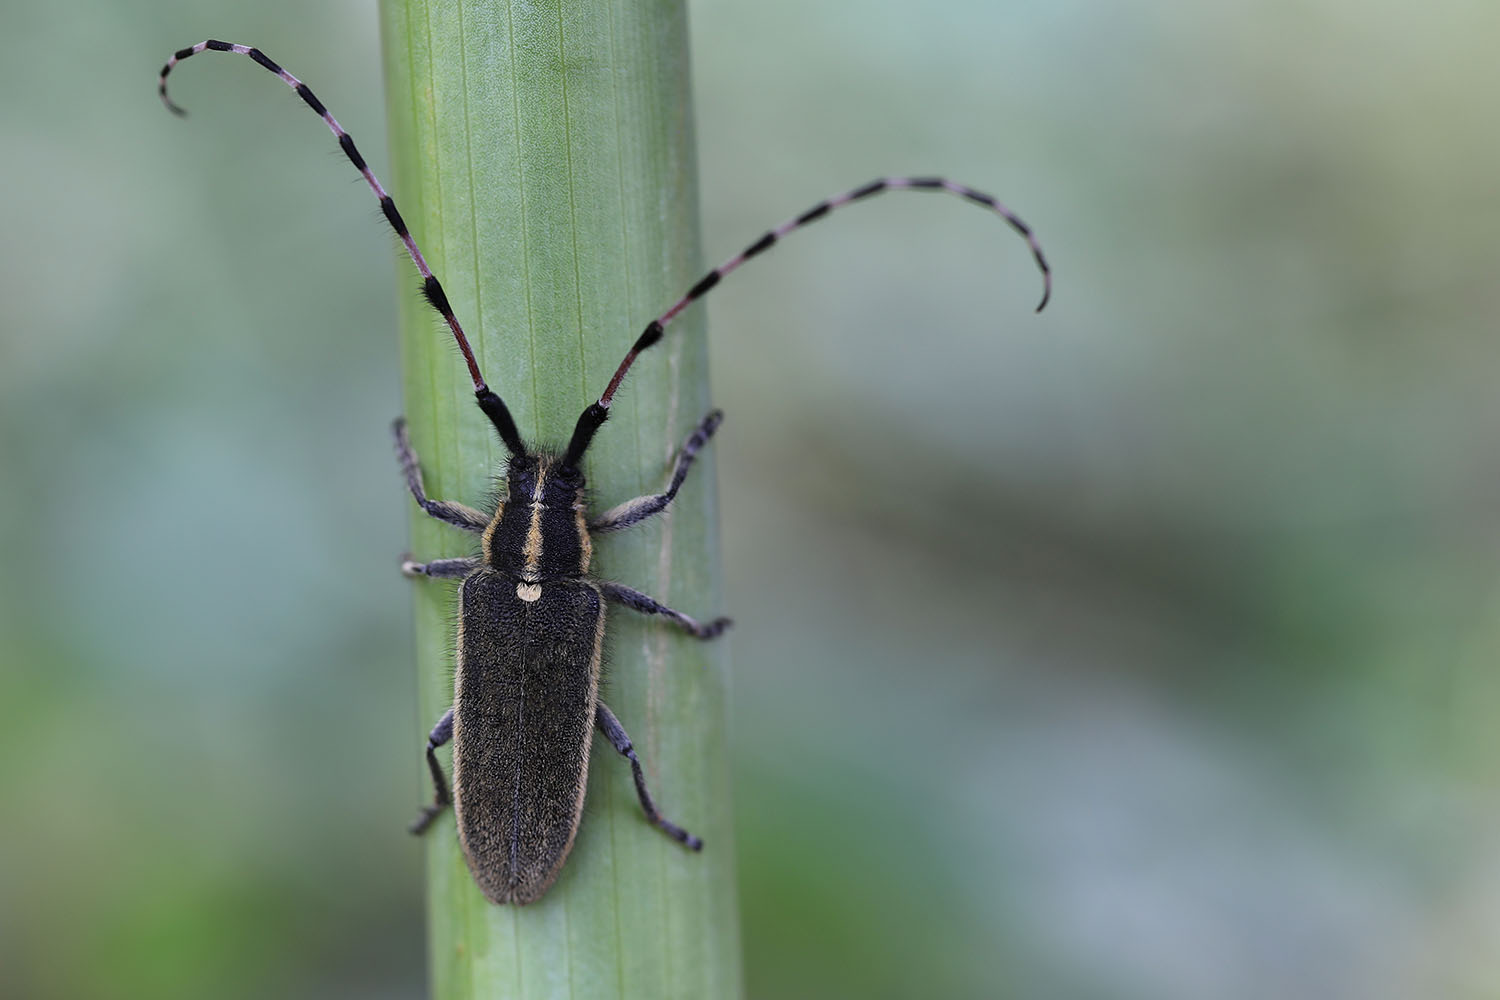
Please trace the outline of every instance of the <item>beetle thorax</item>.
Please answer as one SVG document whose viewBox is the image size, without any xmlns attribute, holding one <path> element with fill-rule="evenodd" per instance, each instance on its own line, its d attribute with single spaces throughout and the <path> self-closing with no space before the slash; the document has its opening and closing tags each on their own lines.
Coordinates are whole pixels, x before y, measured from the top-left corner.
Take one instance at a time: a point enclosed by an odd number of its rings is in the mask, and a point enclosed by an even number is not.
<svg viewBox="0 0 1500 1000">
<path fill-rule="evenodd" d="M 483 536 L 484 562 L 526 583 L 537 584 L 554 579 L 579 577 L 588 573 L 591 556 L 591 543 L 587 528 L 584 478 L 575 470 L 564 470 L 553 455 L 529 455 L 509 461 L 505 489 L 492 519 Z"/>
</svg>

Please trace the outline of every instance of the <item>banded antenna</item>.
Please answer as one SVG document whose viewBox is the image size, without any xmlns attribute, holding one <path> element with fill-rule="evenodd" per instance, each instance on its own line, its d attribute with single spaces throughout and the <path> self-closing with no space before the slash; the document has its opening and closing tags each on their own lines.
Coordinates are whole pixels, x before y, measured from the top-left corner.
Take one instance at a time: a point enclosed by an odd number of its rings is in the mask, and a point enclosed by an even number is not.
<svg viewBox="0 0 1500 1000">
<path fill-rule="evenodd" d="M 1026 242 L 1043 277 L 1043 295 L 1035 311 L 1040 313 L 1051 299 L 1051 270 L 1041 247 L 1028 225 L 993 196 L 956 182 L 938 177 L 888 177 L 878 179 L 820 202 L 799 215 L 769 230 L 743 250 L 706 274 L 665 312 L 650 322 L 629 350 L 596 403 L 590 405 L 580 417 L 564 458 L 564 465 L 576 465 L 586 450 L 594 433 L 606 420 L 614 395 L 638 356 L 662 339 L 666 326 L 691 304 L 706 295 L 726 276 L 754 257 L 760 255 L 791 233 L 823 218 L 842 206 L 891 190 L 939 191 L 951 194 L 988 209 L 1006 221 Z"/>
<path fill-rule="evenodd" d="M 1043 277 L 1043 296 L 1035 311 L 1040 312 L 1051 298 L 1051 269 L 1030 227 L 993 196 L 962 184 L 938 177 L 885 177 L 821 201 L 803 213 L 776 226 L 701 278 L 671 307 L 647 324 L 612 376 L 602 395 L 581 414 L 563 460 L 564 467 L 576 467 L 598 428 L 606 421 L 615 394 L 638 356 L 662 339 L 666 326 L 694 302 L 708 294 L 723 278 L 796 231 L 821 219 L 841 207 L 890 190 L 942 191 L 993 211 L 1024 238 Z M 281 79 L 322 119 L 377 198 L 384 215 L 423 278 L 423 295 L 448 325 L 468 369 L 478 401 L 513 455 L 528 454 L 507 407 L 485 382 L 467 338 L 437 277 L 434 275 L 391 198 L 355 146 L 354 140 L 306 85 L 255 47 L 210 39 L 174 52 L 160 71 L 159 95 L 168 109 L 181 116 L 187 112 L 168 97 L 166 77 L 179 62 L 205 51 L 230 52 L 246 56 Z"/>
</svg>

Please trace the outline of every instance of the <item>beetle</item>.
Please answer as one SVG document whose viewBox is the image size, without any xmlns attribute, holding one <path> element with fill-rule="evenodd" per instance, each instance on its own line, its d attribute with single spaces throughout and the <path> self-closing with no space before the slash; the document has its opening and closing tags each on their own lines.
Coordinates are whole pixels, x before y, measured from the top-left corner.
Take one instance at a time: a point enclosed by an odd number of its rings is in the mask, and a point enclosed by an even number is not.
<svg viewBox="0 0 1500 1000">
<path fill-rule="evenodd" d="M 159 73 L 159 97 L 174 114 L 186 113 L 167 96 L 167 76 L 178 62 L 208 50 L 246 56 L 282 80 L 323 120 L 370 189 L 422 278 L 424 297 L 450 328 L 471 377 L 478 406 L 493 426 L 508 454 L 500 492 L 487 511 L 429 497 L 402 419 L 393 425 L 397 453 L 407 488 L 425 514 L 479 537 L 478 555 L 401 564 L 406 576 L 459 581 L 454 702 L 428 735 L 424 756 L 436 791 L 409 830 L 421 835 L 452 804 L 463 855 L 480 890 L 492 902 L 526 904 L 540 898 L 555 881 L 572 846 L 580 821 L 594 728 L 630 763 L 640 806 L 650 822 L 686 849 L 701 850 L 703 841 L 661 814 L 648 790 L 641 765 L 627 732 L 599 695 L 607 603 L 663 618 L 697 640 L 716 639 L 731 623 L 724 617 L 703 623 L 630 587 L 591 575 L 593 536 L 631 527 L 668 509 L 701 450 L 719 427 L 723 414 L 714 409 L 689 433 L 677 455 L 666 489 L 589 516 L 581 461 L 608 415 L 617 390 L 638 356 L 662 339 L 666 325 L 733 271 L 797 230 L 850 203 L 892 190 L 943 191 L 993 211 L 1025 238 L 1044 280 L 1040 312 L 1051 295 L 1051 268 L 1029 227 L 992 196 L 940 177 L 885 177 L 827 199 L 773 228 L 707 274 L 639 334 L 598 399 L 580 414 L 566 448 L 559 454 L 527 447 L 506 405 L 485 381 L 459 321 L 399 212 L 348 134 L 307 86 L 255 47 L 209 39 L 173 53 Z M 452 741 L 452 791 L 436 753 Z"/>
</svg>

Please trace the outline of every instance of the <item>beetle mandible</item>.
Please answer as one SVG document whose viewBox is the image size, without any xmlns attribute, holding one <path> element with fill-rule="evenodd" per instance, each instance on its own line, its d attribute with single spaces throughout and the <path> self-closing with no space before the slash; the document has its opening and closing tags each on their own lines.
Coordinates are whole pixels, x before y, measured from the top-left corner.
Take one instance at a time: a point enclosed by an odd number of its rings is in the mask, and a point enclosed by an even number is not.
<svg viewBox="0 0 1500 1000">
<path fill-rule="evenodd" d="M 630 764 L 641 807 L 649 821 L 687 849 L 701 850 L 702 841 L 661 814 L 647 789 L 640 761 L 624 728 L 598 695 L 607 601 L 644 613 L 663 617 L 696 639 L 715 639 L 731 624 L 726 617 L 702 623 L 632 588 L 590 575 L 593 535 L 627 528 L 668 509 L 698 454 L 722 421 L 721 411 L 710 412 L 684 440 L 665 491 L 628 501 L 591 518 L 586 505 L 582 458 L 608 415 L 615 394 L 637 357 L 660 340 L 668 323 L 730 273 L 794 231 L 845 205 L 890 190 L 944 191 L 994 211 L 1025 239 L 1044 278 L 1043 309 L 1051 295 L 1051 270 L 1030 228 L 993 197 L 964 185 L 936 177 L 884 177 L 823 201 L 767 232 L 694 284 L 676 303 L 645 326 L 597 400 L 582 412 L 564 452 L 553 454 L 527 448 L 505 403 L 486 383 L 459 321 L 399 212 L 347 133 L 307 86 L 255 47 L 209 39 L 173 53 L 159 73 L 159 95 L 170 111 L 186 113 L 167 97 L 166 77 L 178 62 L 207 50 L 245 55 L 286 83 L 324 122 L 371 190 L 423 279 L 423 295 L 448 325 L 468 369 L 479 405 L 509 453 L 501 494 L 490 512 L 428 497 L 402 419 L 394 427 L 398 457 L 409 491 L 427 515 L 481 537 L 478 556 L 402 563 L 407 576 L 459 580 L 454 704 L 430 731 L 425 753 L 436 794 L 409 829 L 422 834 L 451 803 L 466 864 L 483 894 L 493 902 L 522 904 L 539 899 L 554 882 L 573 844 L 582 812 L 592 731 L 596 728 Z M 452 792 L 435 752 L 451 740 L 454 744 Z"/>
</svg>

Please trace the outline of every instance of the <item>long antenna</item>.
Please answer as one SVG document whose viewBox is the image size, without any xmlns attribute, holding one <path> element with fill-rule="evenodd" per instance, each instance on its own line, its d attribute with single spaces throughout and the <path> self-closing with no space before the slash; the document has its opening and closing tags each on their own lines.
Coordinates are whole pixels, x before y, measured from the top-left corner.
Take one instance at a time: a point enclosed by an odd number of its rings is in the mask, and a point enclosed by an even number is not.
<svg viewBox="0 0 1500 1000">
<path fill-rule="evenodd" d="M 379 201 L 383 214 L 401 241 L 423 279 L 422 294 L 448 324 L 466 363 L 476 392 L 483 406 L 486 394 L 493 397 L 484 380 L 468 341 L 439 281 L 430 268 L 392 200 L 357 149 L 352 138 L 306 85 L 254 47 L 216 40 L 207 40 L 177 51 L 169 58 L 160 73 L 159 92 L 162 101 L 174 114 L 185 116 L 187 112 L 168 97 L 166 79 L 173 67 L 183 60 L 205 51 L 230 52 L 247 56 L 282 80 L 324 121 L 336 138 L 340 147 L 360 173 Z M 517 436 L 512 451 L 524 451 Z"/>
<path fill-rule="evenodd" d="M 841 206 L 890 190 L 925 190 L 946 192 L 987 208 L 1002 218 L 1025 239 L 1043 276 L 1044 294 L 1035 311 L 1041 312 L 1051 297 L 1051 272 L 1047 261 L 1029 226 L 994 197 L 962 184 L 936 177 L 889 177 L 875 180 L 863 186 L 824 200 L 801 214 L 768 231 L 742 251 L 705 275 L 680 299 L 665 312 L 649 323 L 622 361 L 595 406 L 606 413 L 619 386 L 638 355 L 661 339 L 665 327 L 689 305 L 709 292 L 726 276 L 791 233 L 822 218 Z"/>
</svg>

